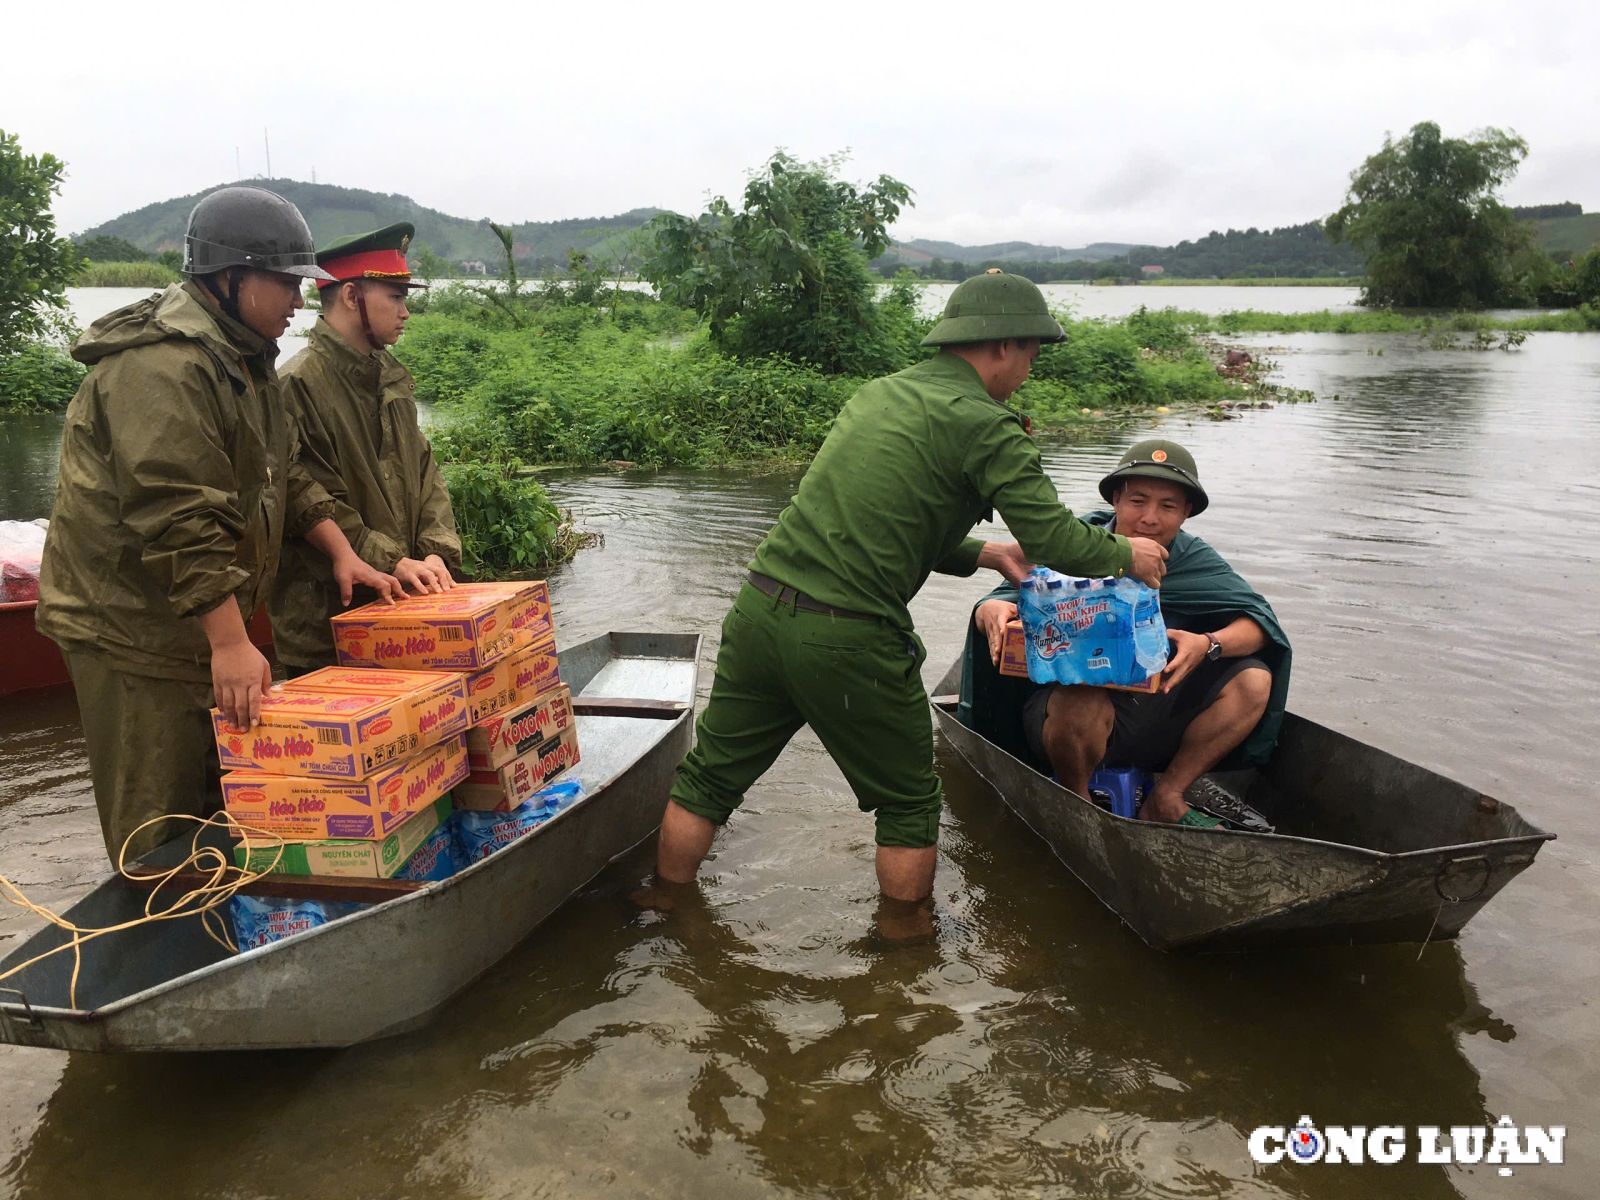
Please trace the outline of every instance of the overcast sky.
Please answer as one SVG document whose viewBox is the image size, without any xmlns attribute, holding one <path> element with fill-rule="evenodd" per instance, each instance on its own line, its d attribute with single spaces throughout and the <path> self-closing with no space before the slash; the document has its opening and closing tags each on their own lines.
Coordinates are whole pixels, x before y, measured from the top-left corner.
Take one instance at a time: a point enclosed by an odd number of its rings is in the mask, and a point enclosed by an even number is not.
<svg viewBox="0 0 1600 1200">
<path fill-rule="evenodd" d="M 1571 200 L 1599 209 L 1600 7 L 1586 3 L 1227 3 L 792 3 L 397 4 L 61 3 L 7 5 L 0 127 L 69 164 L 56 212 L 61 230 L 74 233 L 133 208 L 236 178 L 265 173 L 263 128 L 269 129 L 273 174 L 403 194 L 453 215 L 519 221 L 607 215 L 644 205 L 696 211 L 709 193 L 736 195 L 747 171 L 780 146 L 805 159 L 850 149 L 847 178 L 898 177 L 916 192 L 894 233 L 970 244 L 1014 239 L 1074 247 L 1094 240 L 1165 244 L 1221 228 L 1291 224 L 1324 216 L 1339 204 L 1351 170 L 1391 132 L 1430 118 L 1454 136 L 1491 124 L 1521 133 L 1532 152 L 1504 196 L 1513 204 Z"/>
</svg>

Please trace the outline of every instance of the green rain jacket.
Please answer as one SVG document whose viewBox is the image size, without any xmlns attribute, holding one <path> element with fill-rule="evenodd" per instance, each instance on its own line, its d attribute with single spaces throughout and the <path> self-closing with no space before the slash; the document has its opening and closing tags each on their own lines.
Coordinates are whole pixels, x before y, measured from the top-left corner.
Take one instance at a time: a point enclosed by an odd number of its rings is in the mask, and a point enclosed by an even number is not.
<svg viewBox="0 0 1600 1200">
<path fill-rule="evenodd" d="M 98 649 L 129 674 L 210 683 L 210 647 L 197 618 L 234 595 L 246 620 L 264 598 L 274 572 L 289 510 L 303 498 L 304 478 L 290 479 L 293 434 L 273 367 L 277 346 L 224 315 L 192 281 L 112 312 L 95 322 L 73 347 L 73 356 L 92 368 L 67 409 L 61 447 L 58 489 L 43 555 L 37 622 L 40 631 L 64 646 Z"/>
<path fill-rule="evenodd" d="M 908 632 L 913 628 L 907 605 L 932 571 L 955 575 L 972 575 L 984 541 L 968 536 L 975 523 L 996 508 L 1029 559 L 1074 574 L 1121 575 L 1132 563 L 1128 540 L 1075 519 L 1063 506 L 1019 415 L 991 399 L 973 367 L 955 354 L 940 353 L 904 371 L 865 384 L 844 407 L 791 502 L 758 549 L 749 567 L 835 607 L 875 615 Z"/>
<path fill-rule="evenodd" d="M 1159 591 L 1162 613 L 1175 627 L 1199 633 L 1219 629 L 1240 615 L 1251 617 L 1263 630 L 1268 643 L 1254 654 L 1270 668 L 1273 682 L 1266 711 L 1247 739 L 1224 762 L 1224 766 L 1257 765 L 1270 759 L 1285 713 L 1292 656 L 1290 644 L 1269 603 L 1235 572 L 1216 550 L 1195 535 L 1180 530 L 1169 548 L 1166 573 Z M 974 622 L 969 621 L 958 720 L 1022 761 L 1032 760 L 1022 728 L 1022 707 L 1036 686 L 1029 681 L 1000 675 L 989 654 L 988 644 Z M 1008 584 L 994 590 L 979 603 L 999 599 L 1017 602 L 1018 588 Z M 1101 509 L 1082 518 L 1091 525 L 1111 527 L 1115 513 Z"/>
<path fill-rule="evenodd" d="M 388 350 L 359 352 L 320 318 L 311 332 L 307 348 L 286 363 L 282 371 L 284 390 L 300 432 L 299 464 L 312 480 L 305 512 L 289 532 L 280 569 L 269 600 L 277 656 L 283 663 L 300 668 L 331 664 L 335 659 L 328 618 L 343 610 L 327 557 L 298 536 L 322 518 L 334 517 L 357 554 L 372 567 L 390 573 L 401 558 L 437 554 L 455 573 L 461 566 L 461 548 L 445 483 L 418 424 L 412 376 Z M 357 589 L 353 605 L 375 598 L 367 589 Z"/>
</svg>

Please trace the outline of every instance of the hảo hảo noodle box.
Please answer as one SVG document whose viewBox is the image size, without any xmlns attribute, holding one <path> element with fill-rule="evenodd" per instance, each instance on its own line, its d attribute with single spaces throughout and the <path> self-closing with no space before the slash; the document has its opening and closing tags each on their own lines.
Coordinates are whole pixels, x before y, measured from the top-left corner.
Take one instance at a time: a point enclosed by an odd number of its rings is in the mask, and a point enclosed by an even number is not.
<svg viewBox="0 0 1600 1200">
<path fill-rule="evenodd" d="M 254 770 L 294 776 L 359 779 L 467 729 L 468 717 L 465 677 L 459 674 L 325 668 L 273 689 L 262 697 L 259 724 L 247 732 L 232 727 L 217 708 L 211 713 L 221 766 L 233 770 Z"/>
<path fill-rule="evenodd" d="M 227 772 L 221 780 L 225 808 L 242 824 L 294 840 L 385 838 L 407 817 L 430 804 L 461 782 L 468 770 L 464 739 L 458 735 L 362 780 L 339 780 L 286 776 L 257 771 Z"/>
<path fill-rule="evenodd" d="M 469 726 L 479 726 L 495 714 L 513 710 L 560 684 L 559 664 L 554 637 L 550 636 L 518 649 L 491 666 L 466 676 L 466 688 Z"/>
<path fill-rule="evenodd" d="M 341 667 L 378 667 L 414 670 L 478 671 L 491 665 L 521 646 L 553 636 L 548 588 L 543 580 L 502 584 L 460 584 L 448 592 L 406 598 L 392 605 L 379 601 L 333 617 L 330 622 Z"/>
</svg>

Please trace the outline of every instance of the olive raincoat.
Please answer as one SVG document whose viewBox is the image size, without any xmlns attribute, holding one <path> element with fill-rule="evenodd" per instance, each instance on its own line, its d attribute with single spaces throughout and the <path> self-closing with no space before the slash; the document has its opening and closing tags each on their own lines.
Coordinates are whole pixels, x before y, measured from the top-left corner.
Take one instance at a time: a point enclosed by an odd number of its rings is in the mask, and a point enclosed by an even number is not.
<svg viewBox="0 0 1600 1200">
<path fill-rule="evenodd" d="M 150 818 L 174 812 L 203 816 L 219 807 L 218 766 L 208 710 L 212 702 L 209 643 L 197 619 L 234 595 L 246 620 L 268 592 L 285 526 L 304 503 L 308 479 L 292 469 L 293 437 L 273 366 L 277 346 L 222 314 L 197 286 L 188 282 L 97 320 L 72 353 L 92 368 L 68 408 L 62 441 L 58 490 L 43 556 L 37 625 L 61 646 L 76 689 L 103 835 L 113 861 L 130 833 Z M 127 845 L 132 858 L 185 831 L 167 824 L 148 828 Z"/>
<path fill-rule="evenodd" d="M 73 348 L 73 356 L 92 368 L 69 406 L 63 432 L 57 494 L 43 556 L 37 625 L 58 644 L 92 647 L 132 674 L 210 684 L 210 651 L 197 618 L 233 595 L 246 620 L 266 597 L 292 500 L 303 503 L 306 479 L 290 480 L 292 428 L 283 407 L 273 366 L 277 346 L 220 313 L 197 286 L 189 282 L 109 314 L 94 323 Z"/>
<path fill-rule="evenodd" d="M 343 609 L 326 556 L 297 536 L 322 518 L 334 517 L 357 554 L 372 567 L 390 573 L 400 559 L 437 555 L 456 573 L 461 567 L 461 548 L 446 487 L 427 440 L 419 429 L 412 376 L 388 350 L 361 352 L 320 319 L 311 333 L 308 347 L 285 365 L 282 373 L 286 395 L 300 431 L 299 465 L 312 480 L 305 509 L 284 547 L 283 562 L 269 600 L 277 657 L 288 667 L 302 669 L 331 664 L 335 658 L 328 619 Z M 375 598 L 360 588 L 353 604 Z"/>
</svg>

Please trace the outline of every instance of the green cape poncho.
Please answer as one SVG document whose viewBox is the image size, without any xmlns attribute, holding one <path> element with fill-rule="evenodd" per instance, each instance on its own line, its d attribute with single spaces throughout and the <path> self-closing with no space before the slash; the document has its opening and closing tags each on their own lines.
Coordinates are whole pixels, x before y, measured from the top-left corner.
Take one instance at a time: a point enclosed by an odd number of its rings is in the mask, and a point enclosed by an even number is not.
<svg viewBox="0 0 1600 1200">
<path fill-rule="evenodd" d="M 1284 716 L 1290 674 L 1292 648 L 1270 605 L 1203 540 L 1181 529 L 1171 545 L 1160 596 L 1162 615 L 1177 626 L 1199 632 L 1218 629 L 1241 614 L 1251 617 L 1263 630 L 1269 643 L 1255 654 L 1272 670 L 1273 684 L 1266 711 L 1254 730 L 1222 765 L 1227 766 L 1255 765 L 1269 760 Z M 1036 686 L 1029 681 L 1000 675 L 989 655 L 987 641 L 969 619 L 958 720 L 1002 749 L 1025 762 L 1033 760 L 1022 729 L 1022 707 Z M 1015 585 L 1004 584 L 983 598 L 1017 601 L 1018 591 Z M 1082 517 L 1087 524 L 1107 526 L 1115 519 L 1111 510 L 1101 510 Z"/>
</svg>

